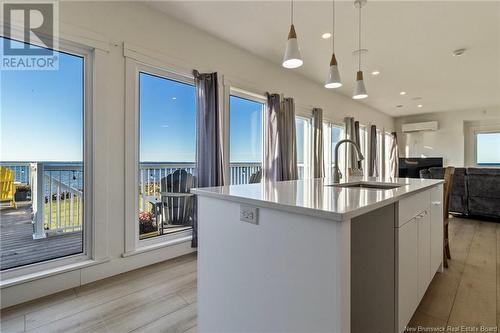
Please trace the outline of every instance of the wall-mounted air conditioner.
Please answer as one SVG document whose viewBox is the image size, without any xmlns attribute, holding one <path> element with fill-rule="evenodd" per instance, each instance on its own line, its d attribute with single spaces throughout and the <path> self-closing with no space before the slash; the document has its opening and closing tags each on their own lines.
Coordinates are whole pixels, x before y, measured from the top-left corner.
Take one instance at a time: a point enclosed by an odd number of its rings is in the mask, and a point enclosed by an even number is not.
<svg viewBox="0 0 500 333">
<path fill-rule="evenodd" d="M 438 122 L 436 121 L 432 121 L 428 122 L 413 123 L 403 124 L 402 127 L 402 132 L 406 133 L 407 132 L 428 131 L 434 131 L 438 130 Z"/>
</svg>

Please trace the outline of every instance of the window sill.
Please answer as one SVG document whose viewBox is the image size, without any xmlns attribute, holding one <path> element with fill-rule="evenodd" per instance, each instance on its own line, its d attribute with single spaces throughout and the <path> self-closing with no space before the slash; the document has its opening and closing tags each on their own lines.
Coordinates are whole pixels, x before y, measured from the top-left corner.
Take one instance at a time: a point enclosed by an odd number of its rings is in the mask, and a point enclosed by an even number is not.
<svg viewBox="0 0 500 333">
<path fill-rule="evenodd" d="M 166 247 L 177 245 L 182 243 L 189 242 L 192 240 L 192 235 L 188 235 L 163 242 L 144 246 L 138 248 L 134 250 L 122 253 L 122 257 L 124 258 L 144 253 L 152 251 Z"/>
<path fill-rule="evenodd" d="M 105 258 L 98 260 L 87 260 L 80 262 L 66 265 L 55 268 L 43 270 L 35 273 L 27 274 L 21 276 L 8 279 L 0 281 L 0 289 L 6 288 L 40 279 L 63 273 L 80 269 L 91 266 L 100 264 L 109 261 L 109 258 Z"/>
</svg>

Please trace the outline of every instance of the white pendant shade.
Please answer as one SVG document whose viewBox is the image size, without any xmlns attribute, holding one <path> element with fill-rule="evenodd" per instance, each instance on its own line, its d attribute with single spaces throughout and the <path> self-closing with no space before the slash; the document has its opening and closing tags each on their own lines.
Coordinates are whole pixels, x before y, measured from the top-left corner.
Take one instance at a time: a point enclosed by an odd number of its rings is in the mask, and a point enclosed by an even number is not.
<svg viewBox="0 0 500 333">
<path fill-rule="evenodd" d="M 366 89 L 364 84 L 362 71 L 358 71 L 357 74 L 354 92 L 352 98 L 355 99 L 363 99 L 368 97 Z"/>
<path fill-rule="evenodd" d="M 330 63 L 330 67 L 328 76 L 324 86 L 325 88 L 332 89 L 341 87 L 342 85 L 338 68 L 334 53 L 333 55 L 332 53 L 332 59 Z"/>
<path fill-rule="evenodd" d="M 303 61 L 301 55 L 295 31 L 293 24 L 292 23 L 290 30 L 286 46 L 286 49 L 282 65 L 286 68 L 297 68 L 303 65 Z"/>
</svg>

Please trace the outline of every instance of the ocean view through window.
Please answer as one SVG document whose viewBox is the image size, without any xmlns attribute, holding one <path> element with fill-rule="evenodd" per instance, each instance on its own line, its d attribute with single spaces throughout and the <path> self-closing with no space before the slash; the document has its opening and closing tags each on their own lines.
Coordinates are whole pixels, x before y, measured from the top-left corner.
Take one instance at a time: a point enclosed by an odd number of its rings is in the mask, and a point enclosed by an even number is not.
<svg viewBox="0 0 500 333">
<path fill-rule="evenodd" d="M 231 95 L 229 99 L 230 103 L 230 136 L 229 140 L 230 144 L 230 178 L 231 184 L 239 184 L 256 183 L 260 182 L 263 156 L 262 142 L 262 121 L 264 104 L 260 102 L 236 96 Z"/>
<path fill-rule="evenodd" d="M 59 68 L 55 70 L 3 70 L 1 75 L 0 104 L 1 133 L 0 162 L 2 189 L 2 200 L 0 208 L 1 241 L 0 250 L 2 270 L 18 267 L 83 253 L 85 252 L 84 239 L 85 218 L 84 209 L 85 184 L 84 161 L 85 77 L 85 56 L 71 52 L 55 51 L 59 61 Z M 10 40 L 17 47 L 23 47 L 21 42 Z M 0 37 L 3 44 L 4 38 Z"/>
<path fill-rule="evenodd" d="M 196 140 L 196 120 L 195 87 L 191 82 L 183 82 L 139 71 L 139 194 L 139 239 L 145 239 L 191 229 L 193 221 L 194 207 L 194 197 L 189 190 L 195 186 L 196 176 L 195 170 Z"/>
</svg>

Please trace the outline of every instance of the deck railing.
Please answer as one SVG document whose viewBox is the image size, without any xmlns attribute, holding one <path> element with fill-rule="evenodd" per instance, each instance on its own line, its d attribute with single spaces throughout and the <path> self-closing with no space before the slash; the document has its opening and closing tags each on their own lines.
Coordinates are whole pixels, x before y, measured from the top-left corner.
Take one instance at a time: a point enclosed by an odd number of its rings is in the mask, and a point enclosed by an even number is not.
<svg viewBox="0 0 500 333">
<path fill-rule="evenodd" d="M 33 210 L 33 238 L 40 238 L 55 234 L 78 231 L 82 230 L 84 205 L 83 198 L 83 167 L 81 163 L 62 163 L 40 162 L 35 163 L 23 162 L 2 162 L 1 164 L 14 170 L 17 181 L 30 185 Z M 161 179 L 179 169 L 183 169 L 196 176 L 195 163 L 141 163 L 139 174 L 139 193 L 141 203 L 145 196 L 159 196 L 160 186 Z M 229 178 L 231 184 L 235 185 L 249 183 L 251 176 L 262 168 L 260 163 L 230 163 Z"/>
<path fill-rule="evenodd" d="M 32 193 L 33 221 L 33 238 L 37 239 L 46 237 L 48 235 L 60 234 L 66 232 L 73 232 L 82 230 L 83 212 L 83 168 L 81 164 L 77 163 L 71 163 L 65 164 L 57 163 L 30 163 L 30 181 Z"/>
<path fill-rule="evenodd" d="M 161 179 L 177 170 L 181 169 L 185 170 L 189 173 L 196 175 L 194 163 L 140 163 L 139 180 L 140 208 L 144 207 L 144 202 L 147 196 L 159 196 L 160 192 L 160 185 Z M 261 164 L 248 162 L 249 163 L 230 163 L 230 182 L 234 185 L 249 183 L 250 178 L 253 173 L 258 172 L 261 168 Z"/>
</svg>

